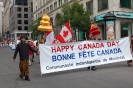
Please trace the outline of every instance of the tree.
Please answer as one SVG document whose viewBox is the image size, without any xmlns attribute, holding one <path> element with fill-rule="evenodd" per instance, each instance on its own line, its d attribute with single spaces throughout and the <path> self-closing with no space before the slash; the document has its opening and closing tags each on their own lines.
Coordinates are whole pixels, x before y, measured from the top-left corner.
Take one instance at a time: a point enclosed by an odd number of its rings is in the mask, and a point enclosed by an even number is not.
<svg viewBox="0 0 133 88">
<path fill-rule="evenodd" d="M 57 21 L 57 25 L 60 26 L 61 26 L 67 22 L 70 21 L 72 29 L 74 30 L 77 29 L 80 31 L 86 31 L 90 29 L 90 12 L 88 10 L 86 11 L 83 6 L 83 4 L 81 4 L 76 1 L 74 1 L 72 5 L 66 4 L 62 5 L 62 10 L 61 11 L 59 20 Z"/>
<path fill-rule="evenodd" d="M 31 29 L 28 31 L 32 31 L 33 37 L 33 39 L 36 39 L 38 35 L 42 34 L 43 32 L 37 30 L 39 25 L 40 25 L 40 23 L 41 17 L 39 18 L 33 22 L 33 23 L 29 25 L 29 29 Z"/>
<path fill-rule="evenodd" d="M 1 43 L 3 39 L 1 38 L 3 37 L 0 37 L 0 41 Z"/>
</svg>

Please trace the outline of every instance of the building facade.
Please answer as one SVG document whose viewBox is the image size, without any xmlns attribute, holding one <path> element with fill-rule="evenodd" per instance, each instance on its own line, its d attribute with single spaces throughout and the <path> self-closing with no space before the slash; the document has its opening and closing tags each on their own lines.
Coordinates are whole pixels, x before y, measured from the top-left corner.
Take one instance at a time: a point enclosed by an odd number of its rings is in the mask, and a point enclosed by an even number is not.
<svg viewBox="0 0 133 88">
<path fill-rule="evenodd" d="M 74 1 L 72 0 L 33 0 L 33 13 L 34 21 L 41 17 L 45 14 L 48 14 L 50 17 L 51 23 L 52 21 L 53 28 L 55 32 L 55 35 L 57 35 L 60 31 L 61 28 L 56 26 L 56 24 L 55 26 L 57 19 L 58 21 L 59 15 L 59 14 L 61 11 L 61 6 L 65 3 L 70 3 Z"/>
<path fill-rule="evenodd" d="M 4 2 L 6 0 L 0 0 L 0 2 Z"/>
<path fill-rule="evenodd" d="M 9 23 L 10 9 L 10 0 L 3 0 L 3 7 L 4 9 L 3 13 L 3 17 L 4 21 L 3 19 L 4 23 L 3 21 L 4 27 L 3 33 L 4 35 L 8 32 L 6 31 L 9 31 Z"/>
<path fill-rule="evenodd" d="M 9 23 L 10 21 L 10 26 L 9 31 L 11 35 L 11 39 L 17 39 L 18 36 L 23 35 L 28 36 L 26 37 L 31 37 L 31 31 L 30 33 L 28 28 L 29 24 L 31 24 L 33 18 L 32 17 L 32 11 L 33 13 L 32 8 L 32 0 L 13 0 L 12 2 L 11 0 L 10 9 L 10 18 Z"/>
<path fill-rule="evenodd" d="M 109 39 L 106 37 L 110 36 L 115 38 L 119 38 L 129 36 L 131 35 L 133 30 L 132 31 L 133 25 L 133 1 L 131 0 L 78 0 L 79 2 L 79 3 L 83 4 L 85 9 L 88 10 L 90 10 L 91 14 L 91 19 L 99 29 L 101 32 L 101 33 L 100 37 L 105 39 Z M 60 32 L 59 28 L 55 26 L 56 22 L 59 18 L 59 14 L 61 11 L 61 5 L 65 3 L 70 3 L 70 4 L 75 0 L 33 0 L 33 14 L 34 20 L 36 20 L 40 17 L 42 17 L 45 13 L 49 14 L 50 17 L 52 22 L 53 22 L 53 27 L 57 34 Z M 115 17 L 116 15 L 115 20 L 109 20 L 105 21 L 104 16 L 106 16 L 107 13 L 110 13 L 114 15 Z"/>
<path fill-rule="evenodd" d="M 87 3 L 86 2 L 86 7 L 87 5 L 89 10 L 90 8 L 92 12 L 92 16 L 90 17 L 94 18 L 95 25 L 96 23 L 97 25 L 101 31 L 101 36 L 102 38 L 106 38 L 106 40 L 108 36 L 114 36 L 114 38 L 120 38 L 124 37 L 129 36 L 133 33 L 132 31 L 133 23 L 133 4 L 132 0 L 95 0 L 91 1 Z M 107 22 L 105 22 L 104 17 L 108 12 L 109 12 L 116 16 L 116 20 L 111 20 Z M 96 3 L 98 4 L 95 4 Z"/>
<path fill-rule="evenodd" d="M 3 33 L 2 30 L 3 32 L 2 26 L 3 20 L 2 15 L 3 17 L 3 4 L 4 3 L 0 2 L 0 21 L 1 19 L 0 24 L 0 36 L 1 38 L 3 34 L 1 33 Z"/>
</svg>

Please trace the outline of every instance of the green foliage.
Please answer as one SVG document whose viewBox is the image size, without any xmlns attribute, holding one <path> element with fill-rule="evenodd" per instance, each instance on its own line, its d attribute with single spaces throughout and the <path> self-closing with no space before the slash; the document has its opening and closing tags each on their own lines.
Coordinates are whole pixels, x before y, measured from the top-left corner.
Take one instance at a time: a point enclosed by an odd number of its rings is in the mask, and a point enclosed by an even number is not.
<svg viewBox="0 0 133 88">
<path fill-rule="evenodd" d="M 76 1 L 74 1 L 72 5 L 66 4 L 63 5 L 62 8 L 60 15 L 60 17 L 58 21 L 57 20 L 57 25 L 60 26 L 64 24 L 69 21 L 70 21 L 71 25 L 71 26 L 74 30 L 78 28 L 80 30 L 85 31 L 90 29 L 90 12 L 85 10 L 83 6 L 83 4 L 81 4 Z"/>
<path fill-rule="evenodd" d="M 33 39 L 36 39 L 38 35 L 39 35 L 43 32 L 37 30 L 39 25 L 40 25 L 41 17 L 39 18 L 33 22 L 33 23 L 29 25 L 29 29 L 31 29 L 28 31 L 32 31 L 33 37 Z"/>
<path fill-rule="evenodd" d="M 1 36 L 0 38 L 0 42 L 4 41 L 3 40 Z"/>
</svg>

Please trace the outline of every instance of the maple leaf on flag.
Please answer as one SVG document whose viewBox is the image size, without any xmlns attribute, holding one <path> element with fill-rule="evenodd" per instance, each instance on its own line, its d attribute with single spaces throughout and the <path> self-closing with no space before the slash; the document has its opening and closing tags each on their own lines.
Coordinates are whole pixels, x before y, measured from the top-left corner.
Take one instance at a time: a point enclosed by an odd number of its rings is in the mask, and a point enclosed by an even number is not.
<svg viewBox="0 0 133 88">
<path fill-rule="evenodd" d="M 62 29 L 60 33 L 60 34 L 57 35 L 56 38 L 57 39 L 61 42 L 59 43 L 66 43 L 68 40 L 72 38 L 73 34 L 70 26 L 70 22 L 67 22 L 64 26 L 63 28 L 62 26 Z"/>
<path fill-rule="evenodd" d="M 68 35 L 68 31 L 63 31 L 63 37 L 67 37 Z"/>
</svg>

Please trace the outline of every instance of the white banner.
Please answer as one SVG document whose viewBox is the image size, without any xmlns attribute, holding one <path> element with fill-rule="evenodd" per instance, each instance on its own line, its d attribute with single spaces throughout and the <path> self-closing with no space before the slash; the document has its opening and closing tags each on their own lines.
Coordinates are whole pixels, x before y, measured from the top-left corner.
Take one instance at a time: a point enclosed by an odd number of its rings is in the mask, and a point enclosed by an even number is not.
<svg viewBox="0 0 133 88">
<path fill-rule="evenodd" d="M 55 44 L 48 45 L 46 44 L 42 44 L 39 46 L 40 52 L 40 59 L 41 73 L 43 74 L 55 72 L 61 71 L 74 69 L 87 67 L 89 66 L 93 66 L 118 62 L 130 60 L 132 59 L 132 57 L 130 49 L 130 42 L 129 37 L 124 38 L 115 40 L 105 41 L 87 41 L 71 43 Z"/>
</svg>

